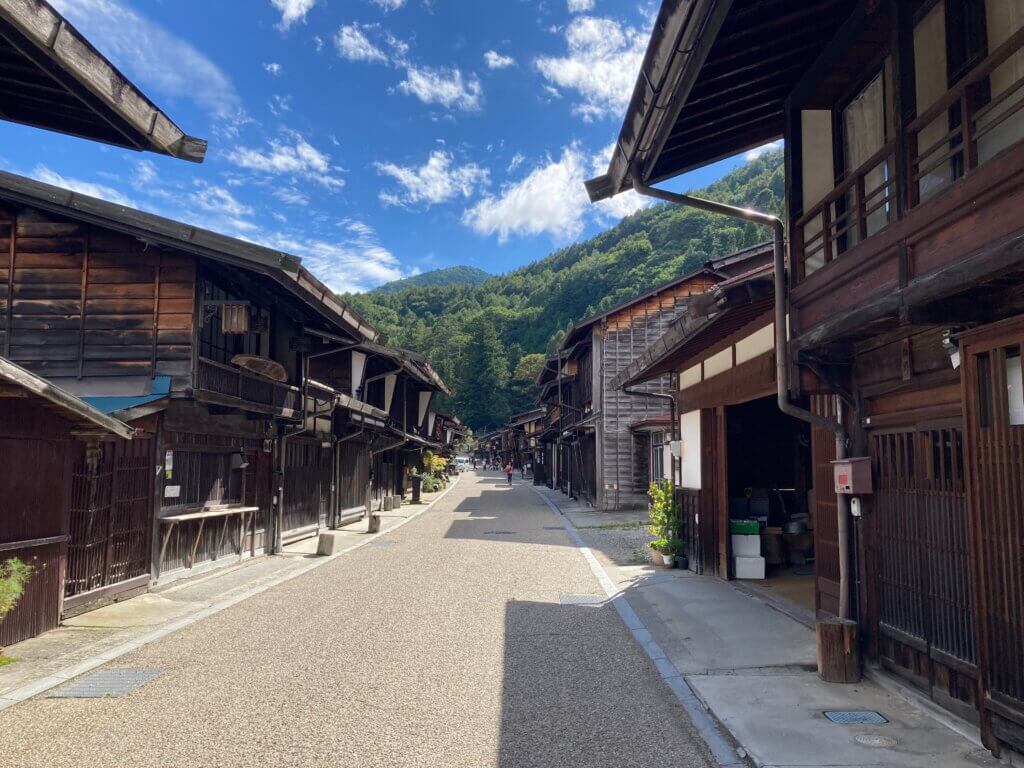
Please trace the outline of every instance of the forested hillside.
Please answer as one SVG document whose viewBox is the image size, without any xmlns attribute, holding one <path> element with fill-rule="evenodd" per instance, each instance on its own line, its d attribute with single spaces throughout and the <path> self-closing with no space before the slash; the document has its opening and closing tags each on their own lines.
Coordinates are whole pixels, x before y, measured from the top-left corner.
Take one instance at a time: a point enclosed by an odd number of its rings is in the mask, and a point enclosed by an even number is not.
<svg viewBox="0 0 1024 768">
<path fill-rule="evenodd" d="M 571 321 L 610 307 L 698 266 L 711 257 L 723 255 L 766 239 L 764 229 L 695 210 L 660 204 L 640 211 L 592 239 L 563 248 L 534 263 L 475 285 L 460 284 L 422 287 L 383 293 L 378 291 L 344 296 L 384 333 L 390 343 L 425 353 L 456 393 L 451 408 L 477 431 L 502 424 L 511 413 L 532 407 L 534 394 L 532 381 L 545 355 L 555 348 Z M 724 202 L 781 213 L 784 190 L 781 152 L 761 156 L 697 194 Z"/>
<path fill-rule="evenodd" d="M 447 286 L 452 285 L 480 285 L 492 276 L 483 270 L 472 266 L 454 266 L 430 271 L 410 277 L 386 283 L 374 289 L 374 293 L 396 293 L 414 288 Z"/>
</svg>

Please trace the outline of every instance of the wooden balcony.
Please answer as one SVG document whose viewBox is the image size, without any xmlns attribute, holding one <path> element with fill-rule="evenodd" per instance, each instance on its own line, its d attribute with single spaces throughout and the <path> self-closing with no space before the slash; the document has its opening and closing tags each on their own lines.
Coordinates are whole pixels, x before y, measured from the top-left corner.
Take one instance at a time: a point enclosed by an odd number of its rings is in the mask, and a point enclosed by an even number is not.
<svg viewBox="0 0 1024 768">
<path fill-rule="evenodd" d="M 903 132 L 842 179 L 830 194 L 792 222 L 792 324 L 795 346 L 798 350 L 845 338 L 873 323 L 891 323 L 894 317 L 906 320 L 913 311 L 1011 266 L 1007 260 L 1017 258 L 1011 245 L 1024 229 L 1024 143 L 1020 123 L 1024 108 L 1024 78 L 1014 78 L 1012 57 L 1024 48 L 1023 29 L 990 54 L 936 102 L 904 126 Z"/>
<path fill-rule="evenodd" d="M 239 368 L 199 357 L 196 369 L 193 388 L 198 400 L 215 404 L 237 407 L 244 410 L 292 419 L 301 417 L 302 397 L 299 388 L 250 373 Z"/>
</svg>

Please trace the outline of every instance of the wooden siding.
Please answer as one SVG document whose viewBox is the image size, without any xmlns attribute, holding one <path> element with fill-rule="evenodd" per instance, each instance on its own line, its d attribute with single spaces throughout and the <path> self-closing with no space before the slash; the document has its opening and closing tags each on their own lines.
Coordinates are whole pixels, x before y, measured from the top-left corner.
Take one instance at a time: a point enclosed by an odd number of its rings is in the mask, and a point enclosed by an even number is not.
<svg viewBox="0 0 1024 768">
<path fill-rule="evenodd" d="M 639 465 L 631 426 L 638 422 L 670 416 L 670 406 L 666 400 L 611 389 L 609 382 L 663 335 L 671 324 L 684 311 L 688 296 L 706 290 L 714 284 L 711 278 L 702 276 L 664 293 L 630 306 L 610 316 L 601 332 L 598 380 L 602 389 L 599 402 L 594 409 L 600 409 L 599 451 L 602 507 L 607 509 L 642 508 L 648 503 L 646 461 L 643 467 Z M 670 390 L 670 375 L 663 375 L 634 389 L 641 392 L 669 394 Z"/>
<path fill-rule="evenodd" d="M 1024 319 L 1018 318 L 969 334 L 962 342 L 968 470 L 968 499 L 974 544 L 976 624 L 983 693 L 982 733 L 987 745 L 997 749 L 1000 742 L 1024 752 L 1024 566 L 1020 557 L 1024 544 L 1024 426 L 1012 424 L 1009 415 L 1007 360 L 1024 352 Z"/>
<path fill-rule="evenodd" d="M 51 378 L 136 375 L 142 376 L 171 375 L 175 389 L 186 388 L 191 367 L 195 269 L 193 257 L 145 249 L 143 243 L 102 229 L 22 209 L 0 222 L 0 347 L 7 357 L 32 371 Z"/>
<path fill-rule="evenodd" d="M 838 501 L 835 489 L 832 461 L 836 459 L 835 435 L 830 431 L 813 426 L 811 442 L 814 501 L 812 513 L 814 524 L 814 546 L 816 565 L 815 605 L 818 616 L 833 616 L 838 614 L 840 590 L 838 531 Z M 811 398 L 811 409 L 814 413 L 832 419 L 836 419 L 837 411 L 834 396 L 816 395 Z"/>
<path fill-rule="evenodd" d="M 74 444 L 69 438 L 70 424 L 29 398 L 0 398 L 0 495 L 3 499 L 0 517 L 0 561 L 16 557 L 36 568 L 18 605 L 0 621 L 0 646 L 17 642 L 56 627 L 60 617 L 61 589 L 66 563 L 68 520 Z"/>
</svg>

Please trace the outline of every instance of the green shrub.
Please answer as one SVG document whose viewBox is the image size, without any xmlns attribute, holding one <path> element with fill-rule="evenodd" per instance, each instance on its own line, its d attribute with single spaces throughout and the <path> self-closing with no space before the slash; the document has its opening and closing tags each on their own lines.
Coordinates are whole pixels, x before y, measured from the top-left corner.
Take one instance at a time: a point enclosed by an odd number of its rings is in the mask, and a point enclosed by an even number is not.
<svg viewBox="0 0 1024 768">
<path fill-rule="evenodd" d="M 679 511 L 675 505 L 674 489 L 671 481 L 667 479 L 661 483 L 652 483 L 649 488 L 648 495 L 651 500 L 649 520 L 647 527 L 648 532 L 656 538 L 651 544 L 652 548 L 664 554 L 672 554 L 680 548 L 682 543 L 677 536 L 680 529 Z"/>
<path fill-rule="evenodd" d="M 432 474 L 425 474 L 422 478 L 422 491 L 428 493 L 433 493 L 440 489 L 441 485 L 441 482 L 438 477 Z"/>
<path fill-rule="evenodd" d="M 25 586 L 35 569 L 17 558 L 12 558 L 0 563 L 0 620 L 13 609 L 23 594 Z"/>
</svg>

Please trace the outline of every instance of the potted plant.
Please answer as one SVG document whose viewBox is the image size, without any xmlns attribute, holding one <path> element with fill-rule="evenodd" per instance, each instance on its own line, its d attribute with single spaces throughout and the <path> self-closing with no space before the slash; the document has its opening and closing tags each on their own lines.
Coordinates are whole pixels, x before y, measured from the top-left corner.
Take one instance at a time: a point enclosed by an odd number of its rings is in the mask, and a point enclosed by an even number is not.
<svg viewBox="0 0 1024 768">
<path fill-rule="evenodd" d="M 671 568 L 674 562 L 675 540 L 671 539 L 659 538 L 651 542 L 650 547 L 660 555 L 661 563 L 665 566 Z"/>
<path fill-rule="evenodd" d="M 670 568 L 674 565 L 675 553 L 682 547 L 677 535 L 679 528 L 678 512 L 675 502 L 673 485 L 669 479 L 661 483 L 652 483 L 647 493 L 651 501 L 647 531 L 655 537 L 649 546 L 660 556 L 655 560 Z"/>
</svg>

